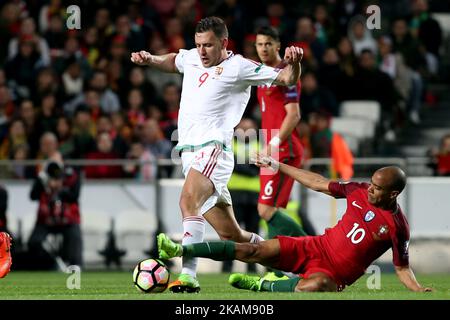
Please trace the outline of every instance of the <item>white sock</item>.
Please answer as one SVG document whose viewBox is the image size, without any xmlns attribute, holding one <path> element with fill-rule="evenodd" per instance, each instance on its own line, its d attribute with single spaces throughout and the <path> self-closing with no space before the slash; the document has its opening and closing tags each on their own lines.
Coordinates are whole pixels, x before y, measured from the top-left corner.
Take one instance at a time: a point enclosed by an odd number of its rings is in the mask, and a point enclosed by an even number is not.
<svg viewBox="0 0 450 320">
<path fill-rule="evenodd" d="M 186 245 L 196 243 L 203 242 L 204 235 L 205 231 L 205 223 L 203 217 L 195 216 L 191 216 L 183 219 L 183 234 L 182 245 Z M 190 275 L 196 278 L 196 274 L 198 258 L 190 258 L 182 257 L 182 268 L 181 273 Z"/>
<path fill-rule="evenodd" d="M 258 243 L 262 241 L 264 241 L 264 239 L 262 237 L 255 233 L 252 233 L 251 237 L 249 241 L 251 243 Z"/>
</svg>

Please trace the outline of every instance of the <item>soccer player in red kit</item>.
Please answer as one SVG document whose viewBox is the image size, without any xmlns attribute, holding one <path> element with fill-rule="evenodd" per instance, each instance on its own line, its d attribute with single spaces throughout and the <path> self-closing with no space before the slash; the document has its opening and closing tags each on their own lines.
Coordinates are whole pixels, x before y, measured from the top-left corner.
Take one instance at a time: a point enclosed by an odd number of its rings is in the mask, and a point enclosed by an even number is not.
<svg viewBox="0 0 450 320">
<path fill-rule="evenodd" d="M 295 128 L 300 120 L 299 100 L 300 96 L 300 80 L 294 86 L 257 86 L 257 96 L 261 110 L 262 121 L 261 126 L 264 133 L 264 154 L 270 155 L 279 161 L 295 167 L 300 167 L 303 153 L 303 148 L 298 134 Z M 287 207 L 294 180 L 282 173 L 262 169 L 260 173 L 260 192 L 258 202 L 258 213 L 268 224 L 268 238 L 272 238 L 277 235 L 284 235 L 297 236 L 306 235 L 303 230 L 292 218 L 277 209 Z M 271 27 L 262 27 L 257 32 L 255 44 L 258 56 L 263 64 L 276 68 L 284 68 L 284 63 L 279 54 L 280 42 L 278 31 Z"/>
<path fill-rule="evenodd" d="M 290 237 L 282 236 L 256 244 L 236 243 L 229 241 L 213 242 L 183 246 L 174 243 L 163 234 L 157 237 L 161 258 L 177 256 L 195 256 L 211 258 L 216 260 L 229 259 L 236 259 L 244 262 L 257 263 L 282 270 L 296 273 L 301 276 L 286 280 L 268 281 L 261 278 L 240 274 L 231 274 L 229 281 L 233 286 L 243 289 L 258 291 L 299 292 L 330 291 L 339 291 L 353 283 L 364 274 L 366 268 L 376 259 L 392 247 L 395 270 L 401 282 L 411 291 L 431 291 L 432 289 L 421 286 L 416 279 L 412 270 L 409 266 L 408 248 L 409 238 L 409 228 L 406 218 L 397 202 L 397 198 L 406 185 L 406 175 L 399 167 L 385 167 L 378 170 L 373 174 L 370 183 L 342 183 L 331 181 L 318 174 L 283 164 L 270 157 L 257 155 L 256 165 L 278 170 L 298 181 L 306 187 L 335 197 L 347 199 L 347 210 L 337 225 L 326 230 L 324 234 L 319 236 Z"/>
</svg>

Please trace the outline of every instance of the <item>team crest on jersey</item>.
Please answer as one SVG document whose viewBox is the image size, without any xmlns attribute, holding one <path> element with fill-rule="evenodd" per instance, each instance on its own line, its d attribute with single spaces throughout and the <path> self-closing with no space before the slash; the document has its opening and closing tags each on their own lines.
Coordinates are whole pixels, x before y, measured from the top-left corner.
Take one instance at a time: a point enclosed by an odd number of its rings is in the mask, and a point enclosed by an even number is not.
<svg viewBox="0 0 450 320">
<path fill-rule="evenodd" d="M 389 230 L 387 225 L 381 225 L 379 228 L 379 230 L 377 234 L 381 237 L 381 236 L 386 234 L 390 231 Z"/>
<path fill-rule="evenodd" d="M 372 220 L 373 220 L 374 216 L 375 218 L 375 214 L 374 212 L 369 210 L 365 215 L 364 220 L 366 221 L 364 222 L 368 222 Z"/>
<path fill-rule="evenodd" d="M 380 225 L 377 233 L 373 232 L 372 233 L 373 239 L 376 241 L 383 241 L 383 236 L 387 234 L 388 234 L 389 230 L 387 225 Z"/>
<path fill-rule="evenodd" d="M 215 69 L 215 75 L 221 75 L 223 71 L 223 67 L 217 66 Z"/>
</svg>

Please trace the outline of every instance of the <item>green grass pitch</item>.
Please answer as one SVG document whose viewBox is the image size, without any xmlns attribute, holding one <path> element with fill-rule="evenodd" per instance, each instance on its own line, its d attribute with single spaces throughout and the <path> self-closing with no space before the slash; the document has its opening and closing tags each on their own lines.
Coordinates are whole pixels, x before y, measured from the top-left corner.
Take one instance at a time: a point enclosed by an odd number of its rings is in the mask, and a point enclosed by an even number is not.
<svg viewBox="0 0 450 320">
<path fill-rule="evenodd" d="M 199 294 L 173 294 L 167 291 L 159 294 L 146 294 L 138 292 L 132 283 L 132 272 L 81 272 L 80 289 L 68 289 L 66 284 L 69 274 L 53 272 L 25 272 L 13 271 L 5 278 L 0 280 L 0 301 L 8 299 L 19 300 L 23 299 L 42 300 L 65 299 L 72 300 L 107 300 L 111 299 L 122 300 L 126 299 L 137 300 L 143 299 L 152 300 L 243 300 L 285 300 L 300 299 L 305 300 L 309 299 L 332 300 L 390 300 L 394 299 L 403 300 L 428 299 L 450 300 L 450 277 L 446 275 L 417 275 L 419 282 L 426 286 L 434 287 L 435 292 L 429 293 L 419 293 L 409 292 L 398 280 L 394 274 L 381 274 L 381 290 L 369 290 L 366 285 L 367 277 L 363 277 L 357 282 L 340 293 L 270 293 L 266 292 L 258 293 L 232 288 L 227 282 L 228 274 L 200 274 L 199 278 L 202 289 Z M 172 279 L 176 276 L 172 274 Z"/>
</svg>

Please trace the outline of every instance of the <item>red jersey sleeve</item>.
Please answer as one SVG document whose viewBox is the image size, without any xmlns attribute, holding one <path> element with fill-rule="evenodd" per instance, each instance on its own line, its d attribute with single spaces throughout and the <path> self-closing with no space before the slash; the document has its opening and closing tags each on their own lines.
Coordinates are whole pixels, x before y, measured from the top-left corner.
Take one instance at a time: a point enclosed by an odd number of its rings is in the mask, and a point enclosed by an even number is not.
<svg viewBox="0 0 450 320">
<path fill-rule="evenodd" d="M 367 189 L 370 185 L 366 183 L 348 182 L 338 182 L 332 181 L 331 183 L 330 181 L 328 188 L 334 198 L 346 198 L 348 194 L 349 194 L 357 189 Z"/>
<path fill-rule="evenodd" d="M 405 216 L 400 212 L 393 216 L 396 229 L 396 232 L 392 236 L 392 241 L 393 263 L 396 266 L 405 266 L 409 265 L 409 245 L 410 235 L 409 226 Z"/>
</svg>

